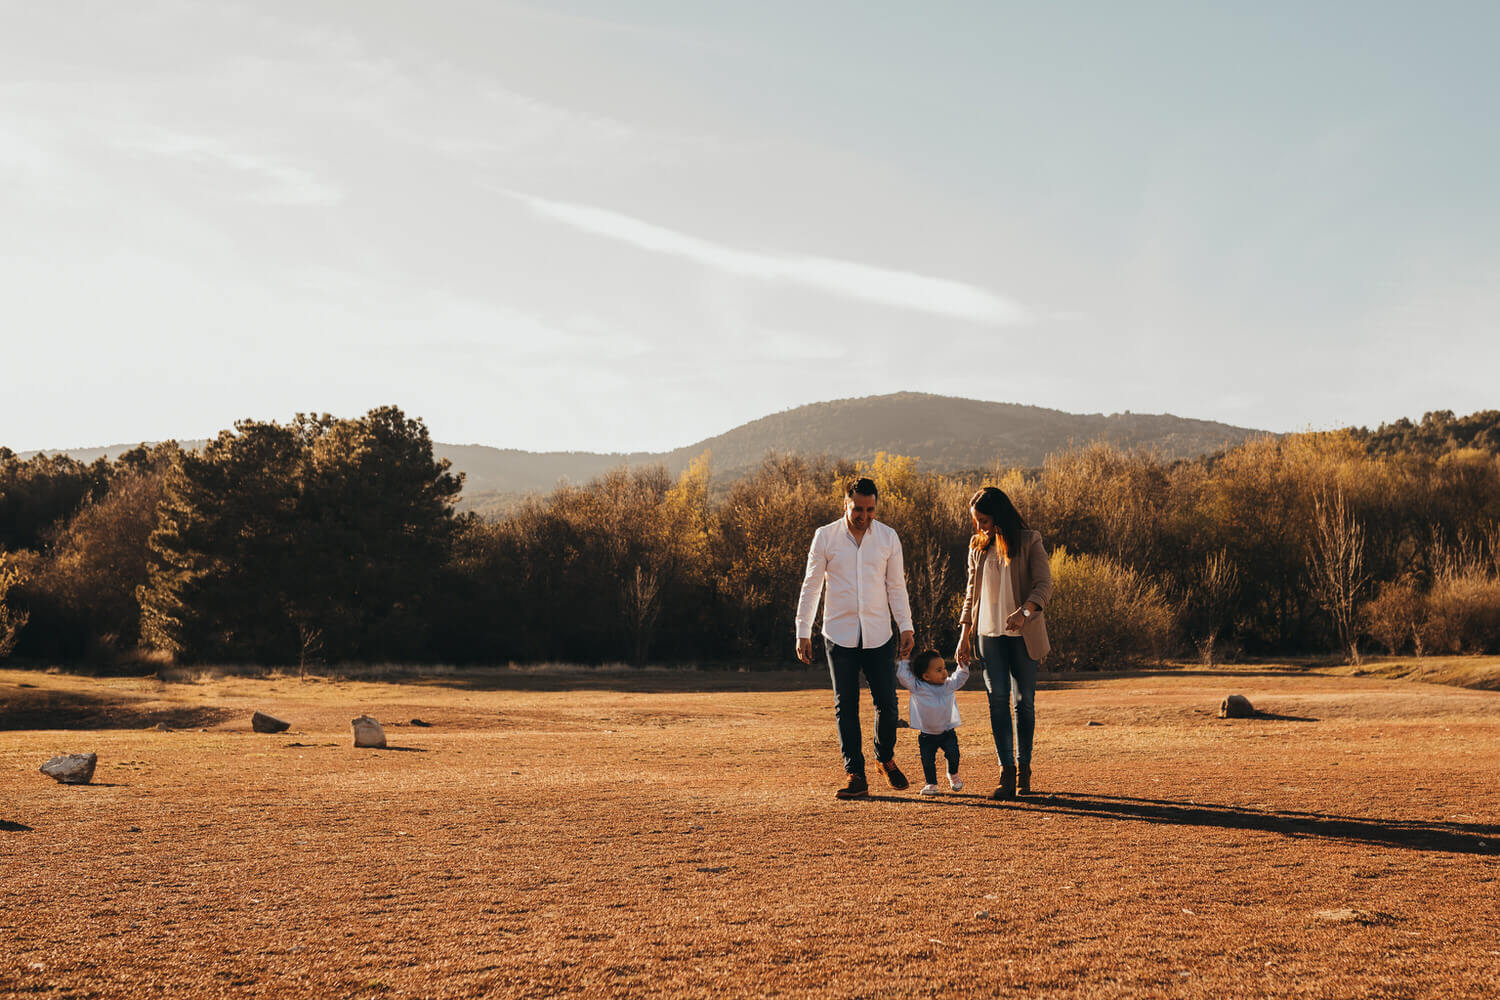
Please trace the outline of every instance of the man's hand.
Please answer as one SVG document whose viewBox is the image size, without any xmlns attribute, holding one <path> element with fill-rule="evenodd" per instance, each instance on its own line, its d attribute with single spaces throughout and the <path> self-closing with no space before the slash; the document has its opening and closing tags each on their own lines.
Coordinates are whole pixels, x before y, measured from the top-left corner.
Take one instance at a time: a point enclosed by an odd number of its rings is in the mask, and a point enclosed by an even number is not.
<svg viewBox="0 0 1500 1000">
<path fill-rule="evenodd" d="M 799 660 L 805 664 L 810 665 L 812 662 L 812 648 L 811 637 L 806 638 L 798 638 L 796 641 L 796 654 Z"/>
<path fill-rule="evenodd" d="M 910 630 L 900 632 L 900 638 L 898 659 L 909 659 L 914 648 L 914 631 Z"/>
</svg>

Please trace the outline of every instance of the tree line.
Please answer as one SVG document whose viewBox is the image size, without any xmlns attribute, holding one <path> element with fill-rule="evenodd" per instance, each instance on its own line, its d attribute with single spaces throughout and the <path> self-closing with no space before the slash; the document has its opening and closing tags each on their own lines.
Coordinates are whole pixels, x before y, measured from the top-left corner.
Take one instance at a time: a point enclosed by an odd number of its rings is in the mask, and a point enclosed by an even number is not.
<svg viewBox="0 0 1500 1000">
<path fill-rule="evenodd" d="M 944 475 L 921 469 L 912 457 L 881 455 L 871 462 L 770 454 L 754 472 L 726 485 L 714 482 L 707 454 L 674 479 L 662 467 L 621 469 L 523 501 L 498 518 L 456 513 L 462 480 L 436 458 L 424 423 L 388 406 L 354 419 L 299 415 L 288 423 L 241 421 L 195 453 L 169 443 L 86 464 L 61 456 L 20 458 L 0 447 L 0 654 L 24 662 L 326 663 L 375 662 L 791 663 L 793 609 L 812 532 L 841 513 L 842 483 L 867 474 L 881 486 L 879 516 L 899 532 L 919 643 L 952 649 L 970 531 L 966 500 L 985 481 L 1002 487 L 1048 544 L 1058 589 L 1047 615 L 1057 663 L 1103 669 L 1173 656 L 1215 659 L 1327 652 L 1463 653 L 1500 652 L 1500 414 L 1429 414 L 1421 423 L 1262 438 L 1199 460 L 1171 460 L 1097 443 L 1052 454 L 1039 469 Z"/>
</svg>

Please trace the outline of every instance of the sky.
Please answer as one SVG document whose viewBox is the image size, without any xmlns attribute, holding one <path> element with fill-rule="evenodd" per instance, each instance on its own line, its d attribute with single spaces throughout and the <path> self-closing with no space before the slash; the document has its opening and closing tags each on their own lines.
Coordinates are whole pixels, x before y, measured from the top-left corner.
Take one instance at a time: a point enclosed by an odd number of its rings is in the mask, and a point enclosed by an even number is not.
<svg viewBox="0 0 1500 1000">
<path fill-rule="evenodd" d="M 18 451 L 209 437 L 239 419 L 288 420 L 300 411 L 352 416 L 391 403 L 424 420 L 435 440 L 531 450 L 661 451 L 693 443 L 758 417 L 816 401 L 911 390 L 1093 413 L 1164 412 L 1275 431 L 1318 429 L 1500 407 L 1500 59 L 1500 5 L 1486 2 L 880 2 L 876 0 L 536 0 L 257 0 L 240 4 L 173 0 L 0 1 L 0 443 Z"/>
</svg>

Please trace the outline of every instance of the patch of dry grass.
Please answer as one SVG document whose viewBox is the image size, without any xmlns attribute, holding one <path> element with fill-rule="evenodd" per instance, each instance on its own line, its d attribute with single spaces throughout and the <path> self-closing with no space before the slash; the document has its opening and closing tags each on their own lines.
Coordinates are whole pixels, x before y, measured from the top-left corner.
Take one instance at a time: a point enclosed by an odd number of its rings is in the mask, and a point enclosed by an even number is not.
<svg viewBox="0 0 1500 1000">
<path fill-rule="evenodd" d="M 996 770 L 981 690 L 960 694 L 966 791 L 929 800 L 880 788 L 870 802 L 835 802 L 839 771 L 827 679 L 814 674 L 489 674 L 405 683 L 206 676 L 184 684 L 0 672 L 0 715 L 13 724 L 39 703 L 116 719 L 110 728 L 0 731 L 0 995 L 313 997 L 646 996 L 1112 996 L 1493 997 L 1500 969 L 1500 694 L 1266 667 L 1043 678 L 1034 799 L 989 802 Z M 35 771 L 49 755 L 87 749 L 101 755 L 93 786 L 60 787 Z M 348 720 L 366 711 L 387 723 L 391 751 L 352 748 Z M 1275 718 L 1217 720 L 1220 698 L 1238 691 Z M 292 722 L 288 734 L 251 734 L 248 717 L 258 707 Z M 138 729 L 163 714 L 209 721 L 172 732 Z M 897 760 L 919 777 L 915 738 L 903 730 Z"/>
<path fill-rule="evenodd" d="M 1446 656 L 1424 657 L 1399 656 L 1366 658 L 1360 665 L 1335 668 L 1333 672 L 1346 675 L 1409 680 L 1494 691 L 1500 691 L 1500 657 L 1462 656 Z"/>
</svg>

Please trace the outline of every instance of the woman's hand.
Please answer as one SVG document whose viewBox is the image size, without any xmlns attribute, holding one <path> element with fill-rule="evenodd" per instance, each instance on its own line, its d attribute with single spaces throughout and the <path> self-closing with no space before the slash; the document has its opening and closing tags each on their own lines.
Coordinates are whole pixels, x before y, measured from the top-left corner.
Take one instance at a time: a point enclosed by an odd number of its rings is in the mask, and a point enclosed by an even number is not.
<svg viewBox="0 0 1500 1000">
<path fill-rule="evenodd" d="M 962 634 L 955 653 L 955 660 L 959 666 L 968 667 L 973 660 L 972 649 L 972 643 L 966 628 L 963 634 Z"/>
</svg>

